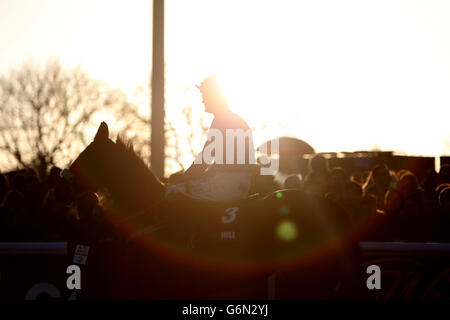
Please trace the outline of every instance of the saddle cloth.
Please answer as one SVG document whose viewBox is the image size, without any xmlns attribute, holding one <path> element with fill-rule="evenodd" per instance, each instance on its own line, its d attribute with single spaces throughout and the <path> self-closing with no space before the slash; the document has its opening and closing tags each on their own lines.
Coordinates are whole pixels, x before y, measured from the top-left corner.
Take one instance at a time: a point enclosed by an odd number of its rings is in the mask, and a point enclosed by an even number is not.
<svg viewBox="0 0 450 320">
<path fill-rule="evenodd" d="M 174 185 L 167 187 L 165 196 L 167 200 L 172 200 L 176 195 L 181 193 L 188 197 L 200 200 L 216 202 L 221 202 L 236 201 L 244 199 L 248 197 L 251 185 L 251 174 L 246 172 L 218 172 L 215 176 L 198 179 L 183 183 Z"/>
</svg>

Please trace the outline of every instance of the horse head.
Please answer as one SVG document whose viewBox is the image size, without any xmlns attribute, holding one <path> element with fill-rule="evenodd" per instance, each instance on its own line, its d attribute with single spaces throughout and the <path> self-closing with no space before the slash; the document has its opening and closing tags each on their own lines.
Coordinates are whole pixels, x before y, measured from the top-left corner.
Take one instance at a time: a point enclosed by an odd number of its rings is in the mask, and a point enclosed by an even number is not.
<svg viewBox="0 0 450 320">
<path fill-rule="evenodd" d="M 107 189 L 111 197 L 120 209 L 127 214 L 132 214 L 145 209 L 164 197 L 165 188 L 152 171 L 134 151 L 132 145 L 123 141 L 119 137 L 114 143 L 109 137 L 109 130 L 106 123 L 102 122 L 99 127 L 94 139 L 79 155 L 69 168 L 70 171 L 73 175 L 73 181 L 77 189 L 95 191 Z"/>
</svg>

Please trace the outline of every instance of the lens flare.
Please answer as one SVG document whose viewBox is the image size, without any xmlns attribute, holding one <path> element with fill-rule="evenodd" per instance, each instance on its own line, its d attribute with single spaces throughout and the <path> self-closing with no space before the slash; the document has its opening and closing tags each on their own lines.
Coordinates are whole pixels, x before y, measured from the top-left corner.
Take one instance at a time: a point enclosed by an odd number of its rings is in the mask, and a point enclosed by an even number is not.
<svg viewBox="0 0 450 320">
<path fill-rule="evenodd" d="M 295 240 L 298 236 L 299 232 L 297 227 L 295 223 L 289 220 L 285 220 L 281 222 L 277 225 L 276 231 L 277 237 L 281 240 L 285 242 L 291 242 Z"/>
<path fill-rule="evenodd" d="M 288 206 L 286 205 L 282 205 L 279 210 L 281 215 L 285 216 L 289 214 L 290 210 Z"/>
</svg>

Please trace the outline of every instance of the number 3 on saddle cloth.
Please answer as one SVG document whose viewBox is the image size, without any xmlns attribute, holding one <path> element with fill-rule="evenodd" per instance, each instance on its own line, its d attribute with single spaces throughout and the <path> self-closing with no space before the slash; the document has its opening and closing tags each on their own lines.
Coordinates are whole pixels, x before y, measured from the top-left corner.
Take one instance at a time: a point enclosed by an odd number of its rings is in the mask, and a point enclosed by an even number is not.
<svg viewBox="0 0 450 320">
<path fill-rule="evenodd" d="M 241 200 L 248 197 L 251 185 L 251 174 L 246 172 L 218 172 L 215 176 L 198 179 L 184 183 L 174 185 L 167 187 L 165 197 L 169 201 L 175 198 L 177 194 L 182 194 L 190 198 L 207 201 L 216 202 L 232 202 Z"/>
<path fill-rule="evenodd" d="M 192 231 L 188 245 L 201 250 L 206 250 L 213 254 L 226 255 L 220 248 L 228 247 L 233 248 L 233 254 L 240 254 L 236 248 L 244 238 L 246 223 L 245 217 L 252 211 L 254 201 L 249 196 L 251 184 L 251 174 L 241 172 L 223 173 L 219 172 L 214 176 L 208 177 L 185 183 L 169 186 L 166 190 L 166 198 L 171 204 L 168 209 L 172 217 L 172 227 L 178 228 L 184 232 Z"/>
</svg>

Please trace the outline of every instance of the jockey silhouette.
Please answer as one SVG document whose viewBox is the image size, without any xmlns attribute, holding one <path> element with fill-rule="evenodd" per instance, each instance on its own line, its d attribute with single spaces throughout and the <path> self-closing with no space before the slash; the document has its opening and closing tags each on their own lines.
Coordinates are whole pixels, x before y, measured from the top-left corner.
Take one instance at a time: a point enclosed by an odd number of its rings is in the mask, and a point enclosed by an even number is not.
<svg viewBox="0 0 450 320">
<path fill-rule="evenodd" d="M 197 199 L 222 202 L 239 200 L 247 197 L 250 189 L 252 172 L 255 170 L 254 159 L 255 154 L 251 130 L 246 122 L 238 115 L 233 113 L 229 108 L 227 99 L 224 94 L 216 77 L 208 76 L 198 87 L 202 95 L 205 112 L 213 114 L 214 118 L 208 133 L 208 138 L 201 153 L 183 175 L 182 179 L 184 183 L 167 187 L 166 198 L 170 199 L 175 194 L 180 193 Z"/>
</svg>

